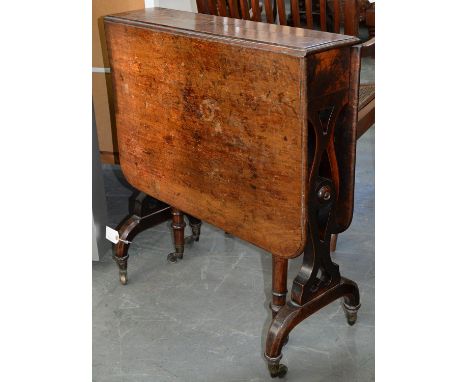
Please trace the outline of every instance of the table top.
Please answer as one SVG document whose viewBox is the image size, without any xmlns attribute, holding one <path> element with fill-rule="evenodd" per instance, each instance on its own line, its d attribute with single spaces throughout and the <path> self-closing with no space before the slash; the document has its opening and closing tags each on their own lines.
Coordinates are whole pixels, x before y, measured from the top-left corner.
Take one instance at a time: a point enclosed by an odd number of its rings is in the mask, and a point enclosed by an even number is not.
<svg viewBox="0 0 468 382">
<path fill-rule="evenodd" d="M 206 15 L 155 8 L 105 17 L 105 26 L 114 88 L 117 134 L 122 169 L 130 184 L 149 195 L 260 247 L 277 256 L 292 258 L 301 254 L 306 244 L 309 184 L 308 167 L 313 159 L 310 155 L 319 138 L 310 128 L 312 117 L 315 126 L 322 110 L 330 110 L 328 120 L 339 117 L 342 106 L 346 103 L 350 84 L 350 47 L 358 40 L 353 37 Z"/>
<path fill-rule="evenodd" d="M 173 32 L 196 35 L 201 35 L 205 38 L 210 38 L 227 40 L 231 43 L 237 43 L 243 45 L 256 45 L 260 48 L 277 51 L 297 56 L 304 56 L 309 53 L 342 46 L 354 45 L 360 41 L 356 37 L 313 30 L 259 22 L 188 12 L 162 8 L 147 8 L 139 10 L 121 13 L 104 17 L 107 22 L 115 22 L 139 26 L 154 29 L 169 29 Z"/>
</svg>

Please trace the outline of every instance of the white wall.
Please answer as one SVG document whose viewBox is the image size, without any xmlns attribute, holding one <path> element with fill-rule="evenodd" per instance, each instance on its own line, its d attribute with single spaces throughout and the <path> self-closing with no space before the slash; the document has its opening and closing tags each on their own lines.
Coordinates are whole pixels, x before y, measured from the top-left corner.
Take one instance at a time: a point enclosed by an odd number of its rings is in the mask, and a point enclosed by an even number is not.
<svg viewBox="0 0 468 382">
<path fill-rule="evenodd" d="M 197 10 L 196 4 L 196 0 L 145 0 L 145 7 L 161 7 L 180 10 L 196 12 Z"/>
<path fill-rule="evenodd" d="M 92 239 L 93 244 L 92 249 L 92 257 L 93 261 L 98 261 L 109 248 L 110 250 L 110 242 L 105 239 L 105 227 L 107 223 L 107 208 L 103 177 L 99 151 L 94 108 L 93 106 L 92 115 L 92 127 L 93 131 L 92 142 L 93 149 L 92 154 L 92 212 L 93 216 Z"/>
</svg>

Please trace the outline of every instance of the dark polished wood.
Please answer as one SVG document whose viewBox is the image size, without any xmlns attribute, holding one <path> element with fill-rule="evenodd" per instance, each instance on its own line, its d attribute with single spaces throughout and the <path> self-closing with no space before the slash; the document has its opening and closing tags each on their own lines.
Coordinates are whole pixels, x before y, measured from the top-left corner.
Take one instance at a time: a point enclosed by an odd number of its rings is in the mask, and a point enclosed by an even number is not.
<svg viewBox="0 0 468 382">
<path fill-rule="evenodd" d="M 305 216 L 307 159 L 305 141 L 307 132 L 306 113 L 306 65 L 315 65 L 314 57 L 320 57 L 319 65 L 323 72 L 320 86 L 328 86 L 327 73 L 334 76 L 334 62 L 343 63 L 343 74 L 349 76 L 346 52 L 339 57 L 340 48 L 359 42 L 353 37 L 296 29 L 302 40 L 293 39 L 291 35 L 294 29 L 281 26 L 269 26 L 271 33 L 259 34 L 265 24 L 235 19 L 238 29 L 219 29 L 220 25 L 233 21 L 208 15 L 179 12 L 177 17 L 171 17 L 171 11 L 156 8 L 106 18 L 106 30 L 110 44 L 116 100 L 121 168 L 130 184 L 155 198 L 223 229 L 276 255 L 289 258 L 302 254 L 306 239 L 304 220 Z M 349 87 L 349 77 L 338 79 L 335 86 Z M 129 98 L 127 94 L 147 94 L 143 97 Z M 332 45 L 335 49 L 315 56 Z M 163 65 L 155 68 L 154 61 L 163 61 Z M 194 76 L 200 69 L 205 67 L 203 75 Z M 209 38 L 202 38 L 201 32 L 206 30 Z M 187 38 L 183 28 L 191 28 Z M 170 28 L 179 28 L 176 33 L 169 33 Z M 252 59 L 251 49 L 255 49 L 255 60 Z"/>
<path fill-rule="evenodd" d="M 251 0 L 252 9 L 256 15 L 255 20 L 273 23 L 278 19 L 280 25 L 287 25 L 340 33 L 342 25 L 345 34 L 359 36 L 359 22 L 364 19 L 369 28 L 370 37 L 374 37 L 375 15 L 374 17 L 375 4 L 371 4 L 366 0 L 290 0 L 290 19 L 287 18 L 286 6 L 283 0 L 274 1 L 266 0 L 261 8 L 259 0 Z M 365 93 L 366 97 L 359 96 L 358 113 L 357 138 L 363 135 L 375 122 L 375 85 L 367 84 L 359 87 L 359 93 Z M 362 44 L 361 55 L 366 57 L 375 55 L 375 37 Z M 350 223 L 349 210 L 347 210 L 348 222 L 340 225 L 333 237 L 331 250 L 335 251 L 339 232 L 345 230 Z M 215 15 L 221 15 L 219 11 L 219 4 L 217 9 L 199 5 L 198 12 Z M 244 14 L 230 14 L 235 18 L 244 18 L 246 6 L 241 4 Z M 257 9 L 264 11 L 264 16 L 257 14 Z M 345 211 L 339 207 L 337 211 Z M 227 2 L 222 0 L 218 4 Z M 354 178 L 354 172 L 350 175 Z M 293 38 L 298 39 L 299 35 Z M 228 5 L 231 10 L 232 5 Z"/>
<path fill-rule="evenodd" d="M 182 212 L 176 208 L 172 207 L 172 222 L 171 226 L 173 230 L 174 242 L 175 248 L 175 252 L 168 255 L 167 259 L 171 262 L 176 262 L 183 258 L 185 241 L 184 238 L 184 231 L 186 224 L 184 220 L 184 216 Z"/>
<path fill-rule="evenodd" d="M 280 373 L 284 373 L 284 368 L 279 362 L 282 357 L 281 350 L 287 337 L 293 328 L 305 319 L 323 307 L 340 298 L 343 298 L 343 307 L 349 324 L 353 326 L 356 321 L 356 313 L 360 306 L 360 300 L 358 287 L 354 282 L 343 277 L 341 277 L 339 281 L 328 287 L 321 288 L 315 291 L 314 295 L 302 305 L 295 303 L 293 300 L 288 302 L 274 317 L 267 336 L 265 357 L 269 363 L 270 370 Z"/>
<path fill-rule="evenodd" d="M 272 270 L 273 274 L 272 281 L 272 300 L 270 306 L 272 311 L 272 315 L 274 318 L 276 314 L 286 303 L 286 299 L 288 290 L 287 289 L 288 260 L 283 258 L 272 256 Z"/>
<path fill-rule="evenodd" d="M 183 217 L 183 213 L 158 200 L 153 198 L 142 192 L 137 191 L 132 194 L 129 200 L 129 213 L 116 228 L 119 233 L 120 241 L 114 246 L 114 259 L 119 269 L 119 278 L 122 285 L 126 285 L 128 281 L 128 275 L 127 271 L 129 254 L 128 256 L 129 246 L 136 235 L 145 230 L 151 228 L 171 219 L 173 220 L 172 227 L 174 231 L 174 238 L 175 252 L 169 254 L 167 258 L 171 262 L 176 262 L 183 257 L 184 245 L 188 243 L 199 241 L 202 223 L 200 219 L 187 215 L 192 233 L 190 236 L 184 238 L 184 230 L 178 226 L 185 224 Z M 182 236 L 179 234 L 182 230 Z"/>
<path fill-rule="evenodd" d="M 349 324 L 354 324 L 359 303 L 359 293 L 356 285 L 343 277 L 330 256 L 331 235 L 345 230 L 351 223 L 354 199 L 354 174 L 359 101 L 360 46 L 356 37 L 237 19 L 154 8 L 105 17 L 105 21 L 116 103 L 116 118 L 122 170 L 130 184 L 172 207 L 172 222 L 177 260 L 183 256 L 184 210 L 191 224 L 197 225 L 202 219 L 273 254 L 272 303 L 273 320 L 268 335 L 265 353 L 271 376 L 283 376 L 287 368 L 280 364 L 281 349 L 293 327 L 319 309 L 342 296 Z M 287 302 L 287 261 L 302 254 L 303 263 L 292 285 L 291 300 Z M 239 2 L 239 17 L 250 18 L 254 13 L 245 13 L 245 2 Z M 217 2 L 199 2 L 209 14 Z M 285 2 L 277 0 L 279 19 Z M 228 2 L 227 12 L 235 11 L 234 2 Z"/>
<path fill-rule="evenodd" d="M 142 192 L 136 191 L 129 200 L 129 215 L 118 225 L 116 229 L 119 233 L 120 241 L 114 245 L 114 258 L 119 268 L 119 275 L 120 281 L 124 286 L 128 281 L 127 270 L 129 246 L 136 235 L 145 230 L 169 220 L 171 216 L 171 209 L 169 205 L 154 199 Z"/>
<path fill-rule="evenodd" d="M 199 241 L 200 233 L 202 224 L 201 220 L 190 215 L 184 213 L 176 208 L 173 207 L 171 210 L 172 216 L 172 222 L 171 226 L 173 230 L 174 244 L 175 248 L 175 252 L 171 253 L 166 257 L 169 262 L 175 263 L 183 258 L 184 250 L 186 244 Z M 184 218 L 185 215 L 189 222 L 191 228 L 192 234 L 186 237 L 184 235 L 186 224 Z"/>
</svg>

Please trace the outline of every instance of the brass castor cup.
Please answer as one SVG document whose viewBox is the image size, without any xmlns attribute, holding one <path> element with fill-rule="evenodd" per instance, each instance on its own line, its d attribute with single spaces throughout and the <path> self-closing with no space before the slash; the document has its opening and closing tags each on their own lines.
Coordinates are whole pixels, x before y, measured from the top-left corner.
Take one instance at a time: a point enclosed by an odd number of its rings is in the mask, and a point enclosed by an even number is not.
<svg viewBox="0 0 468 382">
<path fill-rule="evenodd" d="M 344 300 L 342 304 L 346 317 L 347 321 L 350 326 L 352 326 L 356 323 L 357 319 L 357 313 L 361 305 L 353 306 L 355 307 L 348 305 Z"/>
<path fill-rule="evenodd" d="M 119 270 L 119 276 L 120 282 L 122 285 L 126 285 L 128 281 L 127 274 L 127 270 Z"/>
<path fill-rule="evenodd" d="M 167 255 L 167 261 L 171 263 L 177 263 L 179 259 L 180 260 L 183 259 L 183 254 L 175 252 Z"/>
<path fill-rule="evenodd" d="M 287 366 L 286 366 L 283 364 L 269 364 L 268 367 L 270 374 L 271 377 L 274 378 L 278 377 L 279 378 L 283 378 L 286 374 L 288 370 Z"/>
<path fill-rule="evenodd" d="M 272 378 L 283 378 L 286 374 L 288 370 L 287 366 L 278 362 L 282 359 L 282 354 L 275 358 L 271 358 L 265 354 L 264 355 L 264 356 L 267 361 L 268 365 L 268 369 Z"/>
<path fill-rule="evenodd" d="M 119 278 L 120 282 L 122 285 L 126 285 L 128 281 L 127 272 L 127 264 L 128 258 L 129 256 L 127 255 L 123 257 L 119 257 L 114 255 L 113 258 L 115 261 L 119 269 Z"/>
</svg>

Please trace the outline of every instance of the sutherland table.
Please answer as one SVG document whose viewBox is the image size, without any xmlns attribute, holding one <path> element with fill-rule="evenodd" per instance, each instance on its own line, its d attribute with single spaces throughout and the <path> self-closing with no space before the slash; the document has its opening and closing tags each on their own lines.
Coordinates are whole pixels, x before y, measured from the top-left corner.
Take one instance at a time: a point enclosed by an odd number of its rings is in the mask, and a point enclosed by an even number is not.
<svg viewBox="0 0 468 382">
<path fill-rule="evenodd" d="M 122 284 L 127 282 L 128 241 L 143 229 L 172 217 L 176 250 L 168 259 L 175 262 L 183 257 L 185 213 L 193 230 L 192 239 L 199 240 L 201 219 L 272 253 L 273 260 L 272 303 L 273 318 L 267 337 L 265 355 L 272 376 L 283 376 L 288 368 L 279 362 L 290 331 L 304 319 L 336 299 L 341 298 L 349 324 L 354 324 L 359 306 L 359 292 L 355 283 L 340 276 L 339 267 L 330 259 L 330 235 L 347 230 L 353 215 L 355 151 L 360 55 L 356 37 L 193 13 L 153 8 L 105 17 L 105 27 L 115 95 L 116 124 L 121 166 L 126 178 L 135 188 L 158 201 L 150 207 L 141 194 L 134 199 L 133 212 L 118 228 L 122 240 L 116 246 L 115 258 L 119 266 Z M 304 263 L 293 283 L 290 298 L 287 302 L 287 261 L 302 254 Z"/>
</svg>

